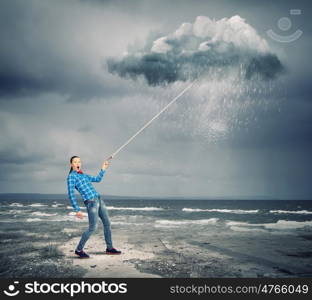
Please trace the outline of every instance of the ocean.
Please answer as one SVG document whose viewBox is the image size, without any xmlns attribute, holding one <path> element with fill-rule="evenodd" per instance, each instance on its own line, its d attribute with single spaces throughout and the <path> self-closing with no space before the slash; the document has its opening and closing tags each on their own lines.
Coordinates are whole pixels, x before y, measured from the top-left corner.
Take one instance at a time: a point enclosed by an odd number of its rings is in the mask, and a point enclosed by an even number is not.
<svg viewBox="0 0 312 300">
<path fill-rule="evenodd" d="M 177 199 L 137 199 L 122 197 L 121 199 L 102 196 L 109 212 L 113 224 L 121 224 L 121 219 L 128 225 L 143 225 L 147 220 L 150 225 L 158 227 L 188 226 L 186 225 L 201 226 L 214 224 L 217 225 L 233 225 L 248 228 L 262 228 L 267 230 L 280 229 L 312 228 L 312 201 L 304 200 L 189 200 L 185 199 L 181 200 Z M 1 222 L 24 221 L 28 222 L 35 221 L 76 221 L 76 218 L 72 218 L 72 210 L 69 200 L 62 198 L 58 195 L 37 195 L 22 194 L 15 196 L 5 196 L 3 194 L 0 198 L 0 206 Z M 85 208 L 82 200 L 78 199 L 80 206 L 84 211 Z"/>
</svg>

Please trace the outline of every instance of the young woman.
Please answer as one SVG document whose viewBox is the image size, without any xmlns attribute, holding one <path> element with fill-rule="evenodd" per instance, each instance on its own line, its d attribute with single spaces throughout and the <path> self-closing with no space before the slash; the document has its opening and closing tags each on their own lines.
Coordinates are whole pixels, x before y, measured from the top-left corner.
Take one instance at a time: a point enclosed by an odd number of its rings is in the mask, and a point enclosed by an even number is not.
<svg viewBox="0 0 312 300">
<path fill-rule="evenodd" d="M 70 160 L 71 169 L 67 178 L 67 185 L 69 198 L 78 218 L 83 218 L 82 214 L 73 190 L 77 189 L 84 201 L 87 210 L 89 223 L 89 228 L 83 233 L 80 241 L 75 250 L 75 254 L 82 258 L 89 258 L 89 255 L 83 251 L 84 246 L 91 235 L 96 231 L 97 227 L 98 215 L 103 223 L 104 231 L 104 237 L 106 244 L 106 254 L 121 254 L 121 252 L 113 248 L 111 230 L 109 218 L 106 206 L 105 206 L 104 202 L 91 183 L 92 182 L 100 182 L 102 179 L 109 165 L 109 161 L 104 161 L 101 170 L 97 176 L 91 176 L 81 171 L 81 161 L 79 156 L 73 156 Z"/>
</svg>

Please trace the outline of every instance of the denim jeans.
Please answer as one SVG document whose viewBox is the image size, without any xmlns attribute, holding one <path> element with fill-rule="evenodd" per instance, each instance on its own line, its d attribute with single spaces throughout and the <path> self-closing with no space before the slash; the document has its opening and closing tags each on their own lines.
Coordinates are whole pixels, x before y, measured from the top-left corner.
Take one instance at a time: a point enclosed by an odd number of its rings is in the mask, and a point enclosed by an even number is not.
<svg viewBox="0 0 312 300">
<path fill-rule="evenodd" d="M 104 234 L 104 238 L 108 249 L 113 248 L 112 241 L 111 228 L 108 214 L 107 209 L 103 200 L 99 197 L 84 202 L 87 209 L 88 216 L 89 222 L 89 226 L 88 230 L 83 233 L 80 241 L 76 249 L 77 251 L 81 251 L 84 247 L 87 241 L 90 237 L 97 229 L 98 219 L 98 215 L 103 223 Z"/>
</svg>

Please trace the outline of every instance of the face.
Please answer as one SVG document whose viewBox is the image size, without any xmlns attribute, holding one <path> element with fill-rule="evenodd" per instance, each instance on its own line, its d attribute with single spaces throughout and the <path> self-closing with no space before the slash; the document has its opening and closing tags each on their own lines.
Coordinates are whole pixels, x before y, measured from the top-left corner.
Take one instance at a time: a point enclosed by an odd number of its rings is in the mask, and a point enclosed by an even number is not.
<svg viewBox="0 0 312 300">
<path fill-rule="evenodd" d="M 71 167 L 74 169 L 72 170 L 79 171 L 81 168 L 81 161 L 79 157 L 77 157 L 73 159 L 71 165 Z"/>
</svg>

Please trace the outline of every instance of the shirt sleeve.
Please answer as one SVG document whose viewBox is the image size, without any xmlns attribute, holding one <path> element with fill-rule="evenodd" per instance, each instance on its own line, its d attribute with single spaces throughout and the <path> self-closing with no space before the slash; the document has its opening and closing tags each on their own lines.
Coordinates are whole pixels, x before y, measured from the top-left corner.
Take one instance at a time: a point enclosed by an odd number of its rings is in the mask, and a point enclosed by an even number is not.
<svg viewBox="0 0 312 300">
<path fill-rule="evenodd" d="M 93 176 L 91 175 L 85 174 L 91 182 L 100 182 L 102 179 L 106 171 L 107 170 L 101 169 L 98 175 L 97 176 Z"/>
<path fill-rule="evenodd" d="M 75 178 L 72 176 L 68 176 L 67 181 L 68 194 L 70 201 L 71 204 L 76 212 L 80 211 L 80 208 L 77 202 L 77 199 L 74 192 L 75 190 Z"/>
</svg>

